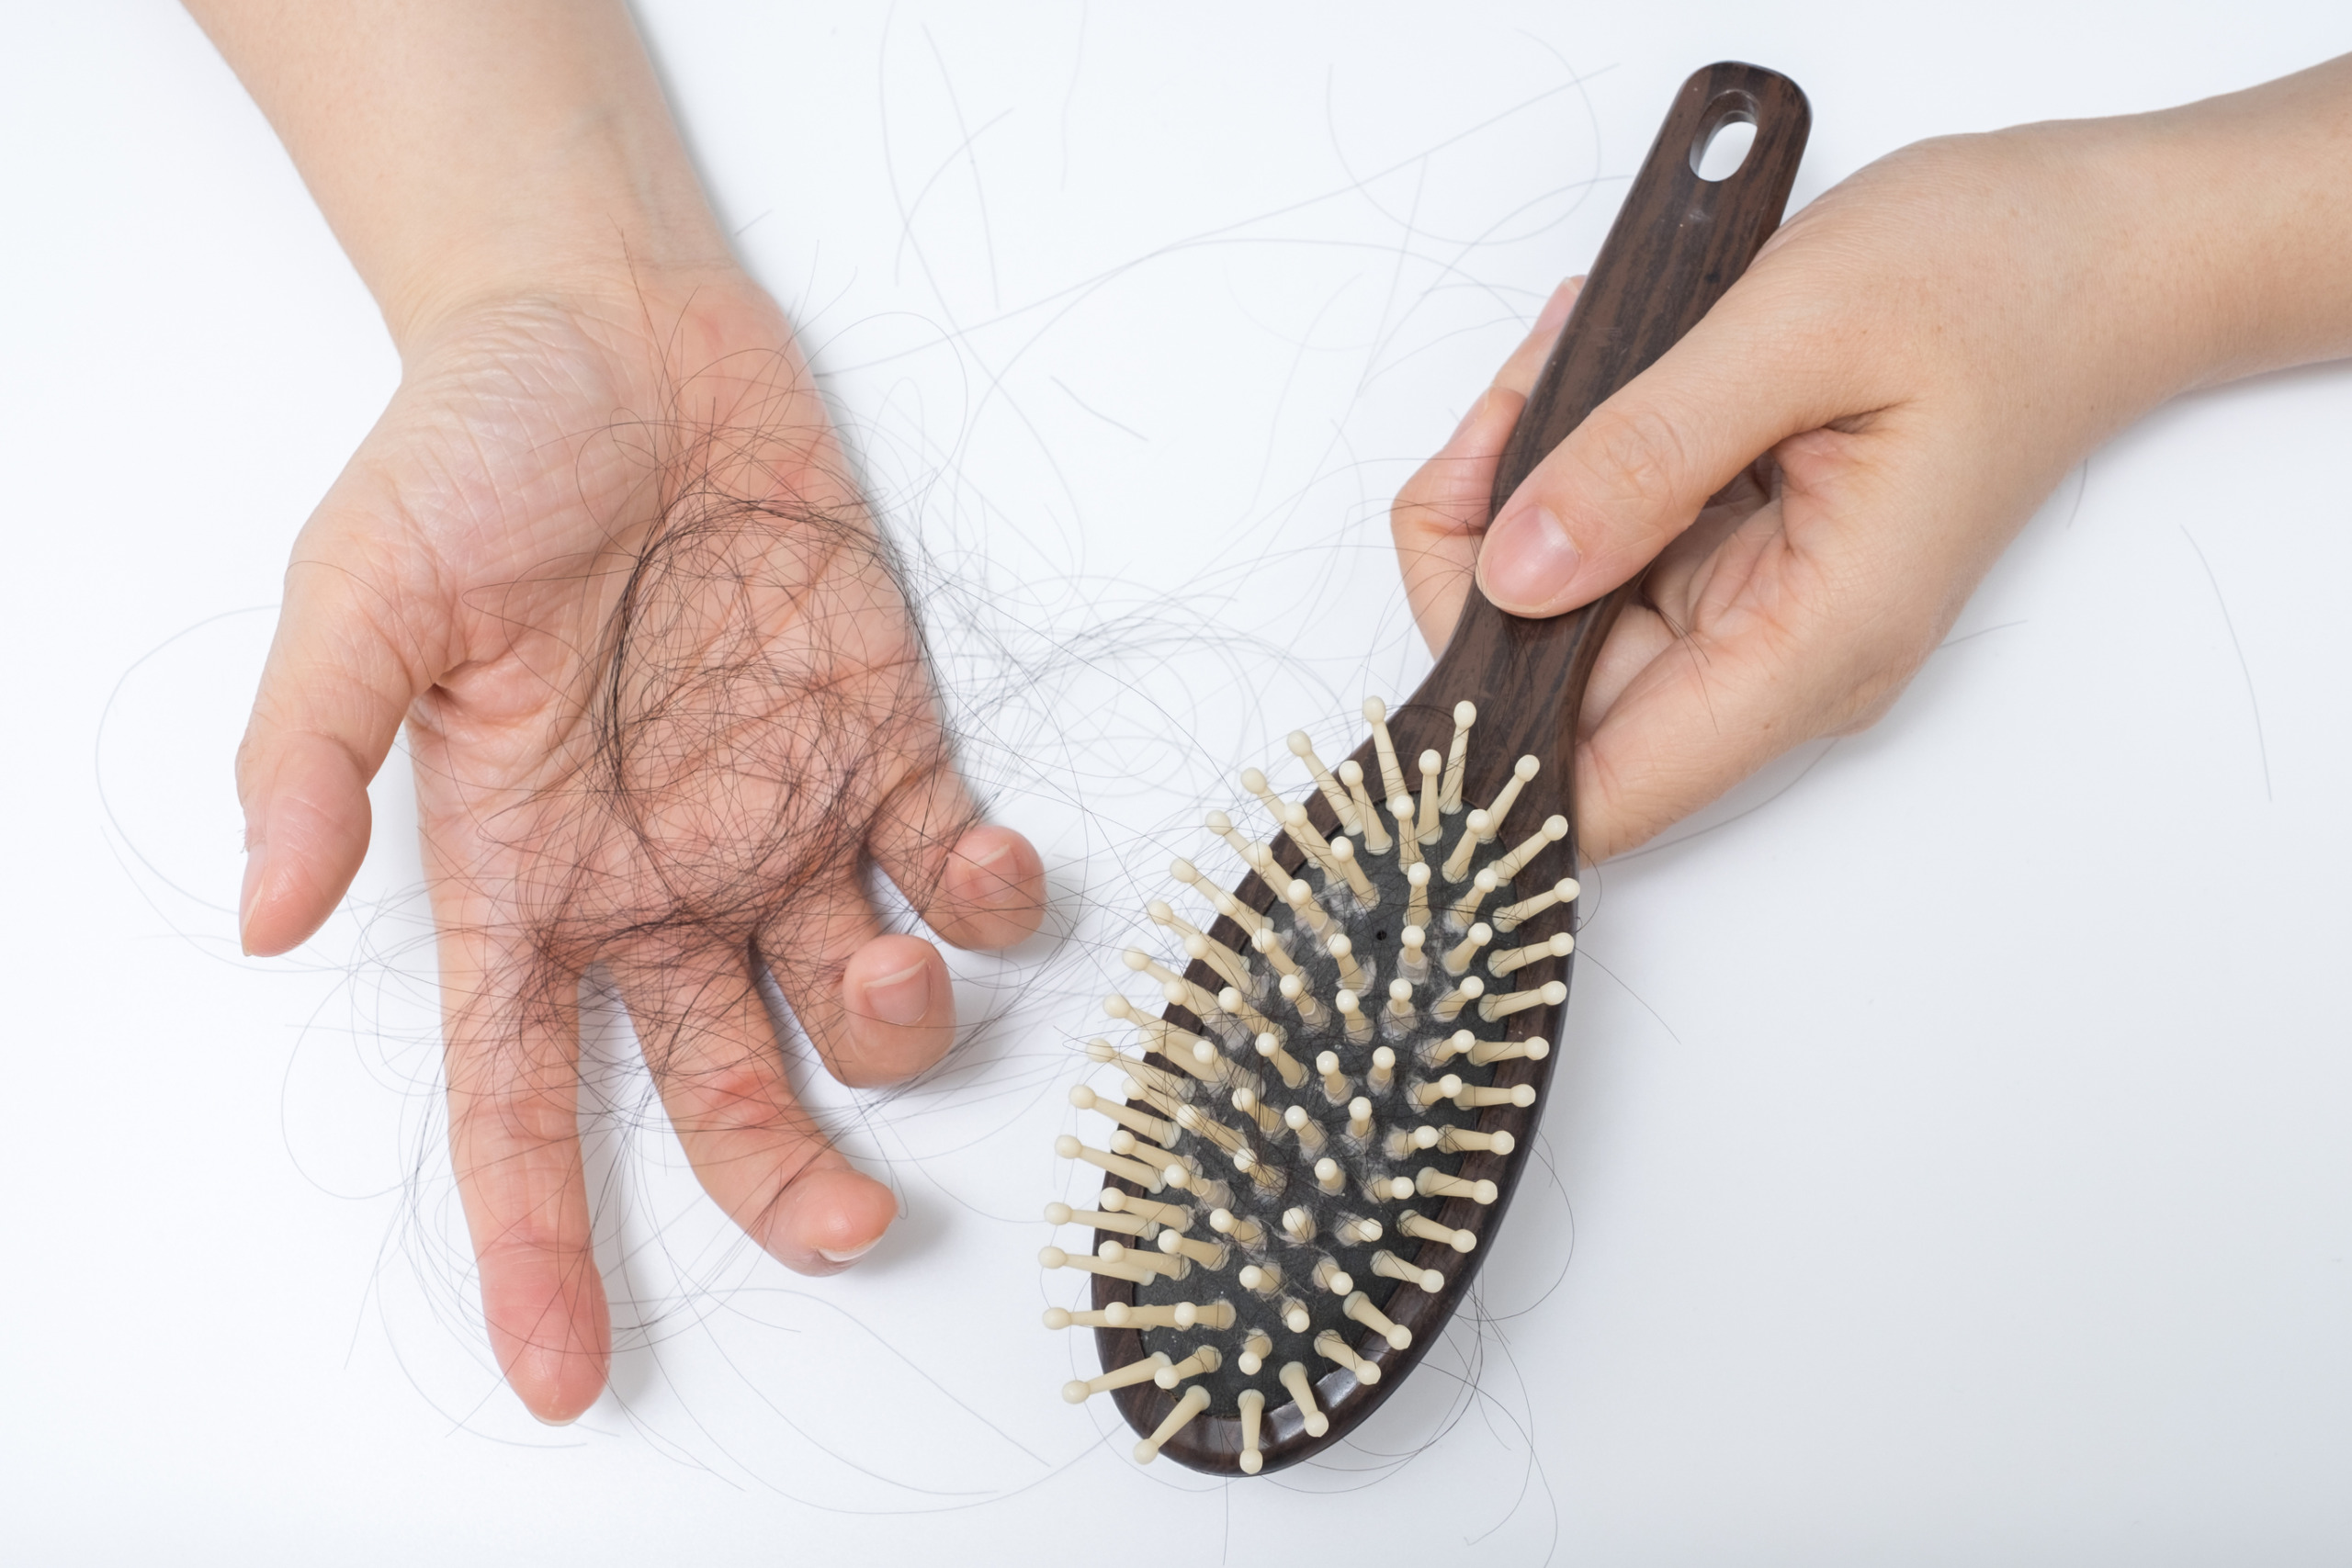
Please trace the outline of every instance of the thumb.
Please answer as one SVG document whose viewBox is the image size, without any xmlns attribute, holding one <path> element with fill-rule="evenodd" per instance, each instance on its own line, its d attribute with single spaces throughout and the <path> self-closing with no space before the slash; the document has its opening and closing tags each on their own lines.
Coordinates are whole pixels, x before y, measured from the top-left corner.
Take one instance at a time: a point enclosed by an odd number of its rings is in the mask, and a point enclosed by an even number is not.
<svg viewBox="0 0 2352 1568">
<path fill-rule="evenodd" d="M 239 907 L 240 936 L 245 953 L 268 956 L 287 952 L 316 931 L 334 908 L 364 858 L 371 828 L 367 785 L 384 760 L 410 703 L 429 681 L 402 652 L 389 595 L 338 559 L 339 550 L 314 551 L 298 544 L 278 622 L 236 766 L 238 794 L 244 811 L 247 859 Z"/>
<path fill-rule="evenodd" d="M 1532 471 L 1497 513 L 1478 558 L 1478 586 L 1498 607 L 1520 616 L 1546 617 L 1593 601 L 1640 573 L 1666 545 L 1689 526 L 1710 498 L 1778 442 L 1852 411 L 1838 406 L 1842 389 L 1816 357 L 1793 342 L 1783 312 L 1764 305 L 1765 293 L 1753 275 L 1730 291 L 1684 339 L 1593 412 Z"/>
</svg>

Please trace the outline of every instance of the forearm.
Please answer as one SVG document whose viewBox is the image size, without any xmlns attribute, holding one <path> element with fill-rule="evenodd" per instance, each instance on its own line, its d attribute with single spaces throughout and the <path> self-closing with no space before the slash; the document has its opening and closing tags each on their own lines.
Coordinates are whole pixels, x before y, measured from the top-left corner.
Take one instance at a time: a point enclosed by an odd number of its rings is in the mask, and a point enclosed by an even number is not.
<svg viewBox="0 0 2352 1568">
<path fill-rule="evenodd" d="M 2259 86 L 2128 121 L 2144 134 L 2142 181 L 2149 223 L 2171 226 L 2175 232 L 2148 232 L 2147 243 L 2175 250 L 2181 294 L 2177 311 L 2194 356 L 2183 387 L 2213 384 L 2258 372 L 2352 355 L 2352 55 Z"/>
<path fill-rule="evenodd" d="M 626 7 L 616 0 L 346 0 L 329 6 L 297 0 L 187 0 L 188 6 L 272 122 L 401 344 L 477 301 L 523 290 L 605 287 L 634 276 L 724 274 L 733 265 Z"/>
</svg>

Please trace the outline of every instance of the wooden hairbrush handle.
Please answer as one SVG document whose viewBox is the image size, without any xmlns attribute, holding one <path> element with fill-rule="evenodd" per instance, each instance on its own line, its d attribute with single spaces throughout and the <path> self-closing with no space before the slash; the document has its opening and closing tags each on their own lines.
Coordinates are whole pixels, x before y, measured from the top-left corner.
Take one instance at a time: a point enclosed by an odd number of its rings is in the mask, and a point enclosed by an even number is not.
<svg viewBox="0 0 2352 1568">
<path fill-rule="evenodd" d="M 1685 335 L 1738 278 L 1781 220 L 1808 137 L 1811 110 L 1800 87 L 1778 72 L 1728 61 L 1705 67 L 1686 79 L 1627 195 L 1499 461 L 1491 495 L 1490 516 L 1589 414 Z M 1540 621 L 1515 616 L 1495 607 L 1473 583 L 1453 637 L 1421 691 L 1439 695 L 1476 693 L 1505 700 L 1481 724 L 1500 722 L 1524 744 L 1487 751 L 1506 761 L 1522 750 L 1543 757 L 1566 797 L 1581 697 L 1601 647 L 1623 605 L 1640 590 L 1638 577 L 1578 611 Z M 1755 140 L 1738 170 L 1722 181 L 1703 181 L 1695 171 L 1707 143 L 1724 125 L 1744 119 L 1756 125 Z M 1567 863 L 1577 863 L 1572 832 Z"/>
</svg>

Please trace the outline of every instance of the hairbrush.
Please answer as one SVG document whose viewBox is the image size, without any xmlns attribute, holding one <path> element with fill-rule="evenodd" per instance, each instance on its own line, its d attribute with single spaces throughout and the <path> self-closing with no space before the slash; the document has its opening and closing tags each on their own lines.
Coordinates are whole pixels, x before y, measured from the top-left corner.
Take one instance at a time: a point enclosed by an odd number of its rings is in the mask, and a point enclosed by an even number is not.
<svg viewBox="0 0 2352 1568">
<path fill-rule="evenodd" d="M 1070 1097 L 1103 1133 L 1057 1139 L 1057 1153 L 1103 1172 L 1093 1209 L 1048 1205 L 1051 1224 L 1091 1226 L 1091 1250 L 1044 1249 L 1046 1268 L 1091 1275 L 1091 1306 L 1046 1311 L 1049 1328 L 1092 1327 L 1103 1373 L 1067 1385 L 1073 1403 L 1108 1392 L 1140 1438 L 1134 1454 L 1211 1472 L 1257 1474 L 1299 1461 L 1338 1440 L 1375 1409 L 1435 1339 L 1473 1279 L 1521 1174 L 1565 1021 L 1578 897 L 1572 786 L 1577 718 L 1591 667 L 1638 579 L 1577 612 L 1543 621 L 1504 615 L 1473 588 L 1451 641 L 1414 695 L 1394 710 L 1367 701 L 1368 739 L 1331 768 L 1302 731 L 1287 746 L 1311 783 L 1294 799 L 1253 767 L 1239 777 L 1272 825 L 1262 840 L 1217 810 L 1206 821 L 1247 868 L 1229 891 L 1182 859 L 1170 870 L 1207 908 L 1190 917 L 1156 899 L 1148 911 L 1182 956 L 1126 950 L 1125 967 L 1159 994 L 1150 1011 L 1115 994 L 1104 1007 L 1139 1037 L 1140 1053 L 1093 1040 L 1092 1062 L 1124 1073 L 1118 1098 L 1082 1085 Z M 1490 500 L 1497 507 L 1585 416 L 1677 342 L 1739 276 L 1780 221 L 1808 132 L 1809 107 L 1793 82 L 1760 67 L 1726 62 L 1696 72 L 1679 89 L 1500 459 Z M 1756 127 L 1748 155 L 1721 181 L 1698 174 L 1708 143 L 1734 121 Z"/>
</svg>

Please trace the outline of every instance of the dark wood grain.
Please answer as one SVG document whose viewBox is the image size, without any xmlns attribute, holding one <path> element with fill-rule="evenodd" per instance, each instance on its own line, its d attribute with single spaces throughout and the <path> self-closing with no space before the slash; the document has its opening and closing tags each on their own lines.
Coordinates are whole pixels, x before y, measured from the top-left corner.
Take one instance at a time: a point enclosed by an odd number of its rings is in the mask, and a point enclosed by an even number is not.
<svg viewBox="0 0 2352 1568">
<path fill-rule="evenodd" d="M 1623 204 L 1562 336 L 1544 368 L 1499 465 L 1491 503 L 1497 507 L 1590 413 L 1688 333 L 1740 275 L 1779 223 L 1807 139 L 1810 113 L 1804 93 L 1785 76 L 1747 63 L 1721 62 L 1698 71 L 1684 83 Z M 1388 717 L 1401 756 L 1448 745 L 1453 704 L 1466 698 L 1479 707 L 1464 794 L 1472 801 L 1490 800 L 1521 754 L 1543 762 L 1512 816 L 1525 825 L 1559 812 L 1574 822 L 1574 743 L 1583 693 L 1602 643 L 1639 579 L 1587 607 L 1553 619 L 1529 620 L 1500 612 L 1473 587 L 1454 635 L 1425 682 Z M 1384 1379 L 1369 1388 L 1336 1370 L 1320 1381 L 1332 1427 L 1321 1439 L 1270 1417 L 1261 1447 L 1267 1472 L 1298 1461 L 1340 1440 L 1394 1390 L 1439 1335 L 1485 1258 L 1530 1153 L 1565 1028 L 1566 1005 L 1521 1015 L 1527 1031 L 1555 1042 L 1548 1059 L 1498 1063 L 1485 1082 L 1535 1085 L 1539 1096 L 1532 1109 L 1491 1108 L 1478 1113 L 1478 1127 L 1513 1133 L 1517 1152 L 1461 1156 L 1461 1176 L 1496 1180 L 1502 1195 L 1489 1207 L 1453 1199 L 1437 1211 L 1442 1223 L 1477 1233 L 1481 1245 L 1466 1256 L 1428 1242 L 1402 1253 L 1445 1276 L 1438 1292 L 1399 1284 L 1386 1301 L 1387 1314 L 1414 1332 L 1407 1351 L 1367 1347 Z M 1162 1452 L 1198 1471 L 1238 1474 L 1239 1422 L 1221 1414 L 1194 1419 Z M 1738 171 L 1719 183 L 1697 176 L 1698 155 L 1722 124 L 1745 119 L 1757 125 L 1756 140 Z M 1148 1435 L 1179 1397 L 1146 1382 L 1114 1394 L 1129 1425 Z M 1527 867 L 1523 886 L 1539 888 L 1572 873 L 1577 862 L 1573 833 Z M 1096 1330 L 1103 1366 L 1122 1366 L 1145 1355 L 1143 1337 L 1132 1329 Z M 1574 927 L 1574 908 L 1555 908 L 1523 925 L 1513 940 L 1532 942 Z M 1525 970 L 1514 985 L 1567 979 L 1572 959 L 1552 959 Z M 1135 1287 L 1097 1276 L 1094 1304 L 1134 1300 Z M 1268 889 L 1250 877 L 1236 895 L 1261 911 L 1272 902 Z M 1326 833 L 1337 826 L 1319 796 L 1308 810 Z M 1378 766 L 1368 740 L 1355 757 L 1376 778 Z M 1281 859 L 1295 871 L 1304 857 L 1286 842 Z M 1242 934 L 1223 920 L 1215 934 L 1231 944 Z M 1199 1022 L 1174 1008 L 1166 1015 L 1189 1030 Z M 1203 965 L 1193 977 L 1214 983 Z"/>
</svg>

